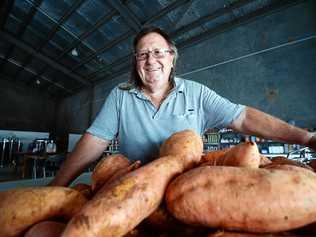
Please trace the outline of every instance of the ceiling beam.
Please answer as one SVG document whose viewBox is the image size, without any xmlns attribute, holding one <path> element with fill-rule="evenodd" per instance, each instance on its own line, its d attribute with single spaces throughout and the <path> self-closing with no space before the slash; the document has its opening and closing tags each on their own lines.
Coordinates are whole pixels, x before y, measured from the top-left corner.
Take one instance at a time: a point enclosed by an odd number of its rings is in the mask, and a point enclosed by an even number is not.
<svg viewBox="0 0 316 237">
<path fill-rule="evenodd" d="M 155 15 L 146 20 L 143 24 L 144 25 L 149 24 L 154 21 L 162 17 L 173 10 L 191 1 L 192 0 L 177 0 L 171 4 L 162 9 L 162 10 Z M 121 63 L 121 59 L 119 59 L 115 61 L 115 62 L 105 66 L 90 74 L 85 78 L 88 80 L 90 80 L 94 78 L 98 74 L 103 72 L 107 70 L 113 66 L 113 64 L 116 64 L 117 62 Z M 90 60 L 97 55 L 103 52 L 109 48 L 108 46 L 107 46 L 100 49 L 93 55 L 89 56 L 89 60 L 85 60 L 83 61 L 88 61 Z M 120 42 L 116 39 L 113 41 L 109 43 L 113 46 L 110 47 L 112 47 L 116 44 Z M 123 58 L 123 62 L 126 61 L 131 54 L 128 55 Z M 79 65 L 72 69 L 75 70 L 80 66 L 82 65 Z M 128 33 L 133 33 L 131 32 L 130 32 Z"/>
<path fill-rule="evenodd" d="M 291 6 L 307 1 L 308 0 L 295 0 L 297 1 L 289 0 L 285 0 L 281 1 L 277 1 L 267 6 L 261 8 L 253 12 L 247 14 L 241 17 L 236 18 L 231 22 L 222 24 L 215 28 L 207 31 L 197 36 L 194 36 L 178 44 L 177 47 L 179 50 L 196 45 L 196 43 L 210 38 L 216 35 L 239 25 L 247 23 L 259 17 L 261 17 Z M 118 65 L 128 61 L 128 57 L 132 55 L 129 55 L 117 60 L 113 64 L 109 65 L 104 68 L 102 68 L 102 72 L 108 70 Z M 106 80 L 111 80 L 116 77 L 129 71 L 131 66 L 127 64 L 123 69 L 117 72 L 113 72 L 110 77 L 106 78 Z M 104 81 L 105 79 L 94 80 L 94 83 L 98 83 Z M 97 75 L 94 74 L 95 79 Z M 92 80 L 94 78 L 88 78 Z M 196 23 L 191 23 L 194 24 Z"/>
<path fill-rule="evenodd" d="M 20 25 L 16 34 L 19 38 L 22 38 L 22 36 L 24 33 L 27 27 L 32 20 L 34 16 L 37 11 L 37 7 L 41 4 L 43 0 L 36 0 L 34 4 L 29 11 L 26 18 L 22 23 L 22 25 Z M 14 49 L 14 45 L 10 45 L 9 49 L 8 49 L 6 54 L 5 55 L 5 59 L 10 58 L 11 55 Z M 8 61 L 3 61 L 3 62 L 0 67 L 1 68 L 2 68 L 6 65 L 4 64 Z"/>
<path fill-rule="evenodd" d="M 10 43 L 14 44 L 14 45 L 30 54 L 33 54 L 34 56 L 35 57 L 49 65 L 51 67 L 58 71 L 62 72 L 71 78 L 83 84 L 88 86 L 92 85 L 92 83 L 82 78 L 62 65 L 56 62 L 50 58 L 39 52 L 38 52 L 24 42 L 14 37 L 12 34 L 5 31 L 0 31 L 0 38 L 2 38 Z"/>
<path fill-rule="evenodd" d="M 197 27 L 199 27 L 203 24 L 216 18 L 225 14 L 227 14 L 236 9 L 246 5 L 250 3 L 250 2 L 254 2 L 257 0 L 240 0 L 232 3 L 223 8 L 221 8 L 212 13 L 201 17 L 197 19 L 197 20 L 187 24 L 173 32 L 169 35 L 173 38 L 175 38 L 180 35 L 188 32 Z"/>
<path fill-rule="evenodd" d="M 1 4 L 0 2 L 0 30 L 4 29 L 5 24 L 7 19 L 8 18 L 15 1 L 13 0 L 4 0 L 4 2 L 3 0 Z"/>
<path fill-rule="evenodd" d="M 165 7 L 155 15 L 154 15 L 148 19 L 145 20 L 143 24 L 144 25 L 152 23 L 154 21 L 159 19 L 168 13 L 177 8 L 183 5 L 192 1 L 193 0 L 176 0 L 178 1 L 174 1 L 170 4 Z"/>
<path fill-rule="evenodd" d="M 53 37 L 64 22 L 80 7 L 85 0 L 77 0 L 71 7 L 69 10 L 65 11 L 61 18 L 60 18 L 57 23 L 56 21 L 54 27 L 51 29 L 48 35 L 44 41 L 35 48 L 36 52 L 40 52 L 45 45 L 49 43 L 49 42 Z M 29 54 L 23 62 L 22 65 L 25 66 L 31 63 L 32 61 L 33 54 Z M 14 77 L 15 79 L 16 80 L 21 72 L 22 72 L 24 67 L 20 67 L 19 71 L 18 69 Z M 44 67 L 38 75 L 42 75 L 45 71 L 47 67 Z M 35 76 L 32 80 L 37 80 L 35 79 L 39 76 Z"/>
<path fill-rule="evenodd" d="M 240 17 L 238 17 L 229 22 L 225 23 L 222 24 L 214 28 L 208 30 L 181 42 L 178 44 L 178 48 L 181 49 L 195 45 L 199 42 L 210 38 L 213 37 L 218 34 L 231 29 L 234 27 L 244 24 L 248 23 L 251 21 L 255 20 L 256 18 L 264 16 L 268 14 L 271 14 L 276 11 L 281 11 L 279 10 L 295 5 L 308 0 L 295 0 L 297 1 L 289 0 L 284 0 L 282 1 L 277 1 L 244 15 Z"/>
<path fill-rule="evenodd" d="M 133 32 L 137 32 L 141 29 L 142 25 L 141 24 L 135 15 L 120 1 L 122 0 L 107 0 L 107 1 L 113 8 L 117 10 L 128 25 L 130 27 L 135 31 Z"/>
<path fill-rule="evenodd" d="M 124 40 L 133 35 L 133 31 L 129 30 L 127 33 L 120 36 L 114 40 L 105 45 L 101 48 L 97 50 L 97 51 L 81 61 L 81 62 L 72 68 L 71 71 L 75 71 L 80 67 L 86 63 L 90 61 L 95 57 L 105 51 L 111 48 L 120 42 Z"/>
<path fill-rule="evenodd" d="M 73 91 L 66 88 L 60 84 L 56 82 L 55 82 L 48 78 L 44 76 L 40 76 L 40 78 L 44 81 L 45 81 L 66 92 L 69 94 L 73 93 L 71 92 Z M 1 58 L 7 61 L 7 62 L 12 64 L 18 67 L 23 67 L 22 63 L 19 62 L 13 59 L 5 59 L 5 55 L 1 55 L 0 53 L 0 58 Z M 31 68 L 25 67 L 24 66 L 24 70 L 34 75 L 38 75 L 38 73 Z"/>
<path fill-rule="evenodd" d="M 74 40 L 74 42 L 68 45 L 58 57 L 58 61 L 59 60 L 73 49 L 77 47 L 80 43 L 81 42 L 88 37 L 108 21 L 113 18 L 116 14 L 115 11 L 113 11 L 99 19 L 93 26 L 92 28 L 91 28 L 87 31 L 81 34 L 78 39 Z"/>
</svg>

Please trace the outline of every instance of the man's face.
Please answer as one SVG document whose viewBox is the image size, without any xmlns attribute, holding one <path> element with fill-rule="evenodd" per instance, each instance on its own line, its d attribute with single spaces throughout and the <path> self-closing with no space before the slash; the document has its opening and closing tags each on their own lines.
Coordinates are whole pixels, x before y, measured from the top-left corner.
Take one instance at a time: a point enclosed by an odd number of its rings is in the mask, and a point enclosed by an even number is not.
<svg viewBox="0 0 316 237">
<path fill-rule="evenodd" d="M 141 60 L 136 58 L 136 65 L 137 71 L 142 81 L 145 88 L 148 89 L 153 90 L 165 87 L 168 83 L 169 77 L 173 64 L 174 54 L 167 51 L 171 49 L 165 39 L 158 33 L 150 33 L 141 38 L 136 47 L 136 53 L 140 53 L 145 52 L 145 57 Z M 167 52 L 163 52 L 163 57 L 153 57 L 154 51 L 157 56 L 157 50 L 162 50 Z M 149 50 L 151 53 L 147 53 Z"/>
</svg>

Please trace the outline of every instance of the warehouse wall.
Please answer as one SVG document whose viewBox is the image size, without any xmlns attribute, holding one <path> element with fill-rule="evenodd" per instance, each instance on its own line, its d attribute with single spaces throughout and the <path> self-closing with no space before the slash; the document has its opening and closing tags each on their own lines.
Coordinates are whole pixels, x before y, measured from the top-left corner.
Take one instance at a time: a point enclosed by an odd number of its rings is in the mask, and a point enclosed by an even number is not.
<svg viewBox="0 0 316 237">
<path fill-rule="evenodd" d="M 316 112 L 315 108 L 316 98 L 316 17 L 316 1 L 308 1 L 308 2 L 291 7 L 248 23 L 203 42 L 194 47 L 182 50 L 178 69 L 178 73 L 185 78 L 195 80 L 207 85 L 222 95 L 238 103 L 250 105 L 287 120 L 295 120 L 298 125 L 306 127 L 316 127 Z M 193 62 L 186 59 L 195 59 Z M 268 51 L 260 53 L 263 49 Z M 193 72 L 198 69 L 202 71 Z M 247 56 L 241 59 L 237 58 Z M 228 60 L 236 60 L 231 62 Z"/>
<path fill-rule="evenodd" d="M 315 81 L 316 69 L 316 38 L 308 39 L 309 36 L 316 35 L 316 2 L 312 0 L 290 7 L 231 29 L 207 40 L 180 51 L 180 59 L 178 65 L 177 74 L 185 78 L 198 81 L 212 88 L 217 92 L 235 102 L 250 105 L 287 120 L 295 120 L 299 126 L 310 127 L 316 127 L 316 112 L 315 108 L 316 96 L 316 85 Z M 87 97 L 88 92 L 78 94 L 64 101 L 63 107 L 72 108 L 64 114 L 69 121 L 67 125 L 70 131 L 83 131 L 90 123 L 100 109 L 110 90 L 118 83 L 128 79 L 128 74 L 124 74 L 116 79 L 97 85 L 92 93 Z M 267 48 L 267 52 L 257 53 Z M 252 56 L 246 55 L 258 52 Z M 237 57 L 246 56 L 241 59 Z"/>
<path fill-rule="evenodd" d="M 16 83 L 4 80 L 1 80 L 0 95 L 0 129 L 11 130 L 38 131 L 48 132 L 52 130 L 55 125 L 55 102 L 51 99 L 42 95 L 38 94 L 38 91 L 32 90 L 31 88 L 27 89 L 25 87 L 21 87 Z"/>
</svg>

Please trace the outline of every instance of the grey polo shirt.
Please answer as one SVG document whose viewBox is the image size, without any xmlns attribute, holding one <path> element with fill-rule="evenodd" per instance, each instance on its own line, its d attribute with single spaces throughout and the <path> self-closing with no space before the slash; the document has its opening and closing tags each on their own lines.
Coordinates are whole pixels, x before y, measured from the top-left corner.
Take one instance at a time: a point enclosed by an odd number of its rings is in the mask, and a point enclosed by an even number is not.
<svg viewBox="0 0 316 237">
<path fill-rule="evenodd" d="M 217 94 L 212 90 L 202 84 L 192 81 L 176 78 L 175 79 L 176 86 L 173 90 L 163 102 L 158 110 L 145 95 L 139 89 L 122 90 L 118 86 L 113 89 L 107 98 L 102 108 L 92 124 L 87 131 L 93 135 L 106 140 L 114 139 L 117 135 L 120 145 L 120 152 L 126 156 L 131 160 L 141 160 L 144 164 L 158 157 L 159 148 L 163 141 L 172 134 L 179 131 L 187 129 L 192 129 L 202 135 L 207 128 L 221 128 L 228 125 L 244 110 L 245 106 L 233 103 Z"/>
</svg>

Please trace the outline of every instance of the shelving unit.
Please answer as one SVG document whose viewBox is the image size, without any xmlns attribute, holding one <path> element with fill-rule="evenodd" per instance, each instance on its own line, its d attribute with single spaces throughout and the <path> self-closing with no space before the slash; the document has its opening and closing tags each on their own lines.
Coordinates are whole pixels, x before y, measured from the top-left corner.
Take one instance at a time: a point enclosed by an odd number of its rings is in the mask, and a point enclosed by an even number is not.
<svg viewBox="0 0 316 237">
<path fill-rule="evenodd" d="M 255 142 L 258 146 L 260 153 L 270 158 L 281 156 L 287 157 L 291 159 L 302 161 L 308 161 L 312 159 L 316 159 L 316 153 L 313 152 L 307 147 L 295 144 L 287 144 L 270 140 L 263 139 L 255 136 L 251 136 L 237 133 L 230 129 L 223 129 L 219 130 L 210 130 L 206 131 L 203 137 L 204 147 L 204 152 L 232 147 L 242 142 L 247 141 L 251 141 Z"/>
<path fill-rule="evenodd" d="M 106 150 L 103 152 L 105 156 L 111 155 L 114 154 L 118 154 L 119 152 L 119 141 L 116 139 L 112 139 L 110 143 Z"/>
</svg>

